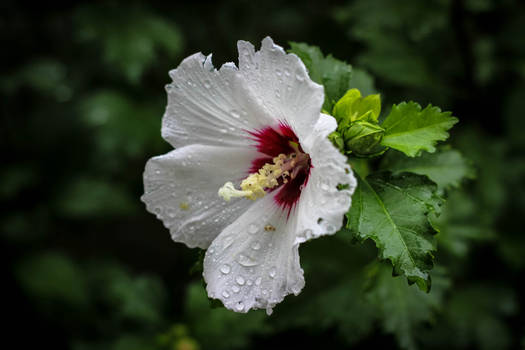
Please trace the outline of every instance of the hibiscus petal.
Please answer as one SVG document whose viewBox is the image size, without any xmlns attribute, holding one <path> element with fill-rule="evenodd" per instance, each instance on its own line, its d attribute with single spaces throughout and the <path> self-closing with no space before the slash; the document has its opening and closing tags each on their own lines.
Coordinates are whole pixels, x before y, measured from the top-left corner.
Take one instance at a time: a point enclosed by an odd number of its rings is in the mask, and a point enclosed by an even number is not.
<svg viewBox="0 0 525 350">
<path fill-rule="evenodd" d="M 261 50 L 256 52 L 252 44 L 245 41 L 238 41 L 239 59 L 239 67 L 240 73 L 247 82 L 246 86 L 251 92 L 254 97 L 264 109 L 266 115 L 273 118 L 277 121 L 284 121 L 293 128 L 297 135 L 301 139 L 309 135 L 312 129 L 317 122 L 324 98 L 323 87 L 313 82 L 309 77 L 303 62 L 295 54 L 286 54 L 282 47 L 275 45 L 271 38 L 267 37 L 262 41 Z"/>
<path fill-rule="evenodd" d="M 204 278 L 207 283 L 208 295 L 212 298 L 220 299 L 228 309 L 238 312 L 246 312 L 251 309 L 265 308 L 269 314 L 273 307 L 287 295 L 291 293 L 298 294 L 304 286 L 303 272 L 299 263 L 298 245 L 295 241 L 295 231 L 296 221 L 294 217 L 287 220 L 287 216 L 273 201 L 272 196 L 268 195 L 257 201 L 242 215 L 222 232 L 212 243 L 206 253 L 204 261 Z"/>
<path fill-rule="evenodd" d="M 351 204 L 351 197 L 357 184 L 350 167 L 346 162 L 346 158 L 337 150 L 326 137 L 337 128 L 337 123 L 332 116 L 322 114 L 312 133 L 302 144 L 305 151 L 310 154 L 313 166 L 311 170 L 309 179 L 301 194 L 296 210 L 298 225 L 298 241 L 302 242 L 326 234 L 333 234 L 341 228 L 344 215 L 348 210 Z M 346 185 L 345 189 L 338 190 L 336 185 Z"/>
<path fill-rule="evenodd" d="M 218 70 L 214 69 L 211 60 L 211 55 L 206 57 L 200 53 L 185 58 L 176 70 L 169 71 L 173 82 L 167 85 L 168 103 L 162 122 L 162 136 L 175 148 L 197 143 L 199 144 L 242 147 L 253 144 L 245 130 L 258 128 L 262 125 L 273 124 L 273 119 L 262 112 L 262 107 L 258 105 L 254 98 L 249 96 L 245 80 L 240 74 L 236 66 L 232 63 L 227 63 Z"/>
<path fill-rule="evenodd" d="M 150 159 L 146 165 L 144 176 L 145 193 L 141 198 L 146 204 L 147 209 L 158 217 L 170 231 L 174 241 L 182 242 L 191 247 L 207 248 L 213 240 L 225 227 L 238 218 L 252 202 L 245 199 L 234 199 L 226 203 L 217 193 L 218 189 L 227 181 L 233 181 L 237 186 L 249 170 L 251 160 L 257 157 L 257 151 L 252 148 L 241 148 L 195 145 L 190 145 L 173 151 L 167 154 Z"/>
</svg>

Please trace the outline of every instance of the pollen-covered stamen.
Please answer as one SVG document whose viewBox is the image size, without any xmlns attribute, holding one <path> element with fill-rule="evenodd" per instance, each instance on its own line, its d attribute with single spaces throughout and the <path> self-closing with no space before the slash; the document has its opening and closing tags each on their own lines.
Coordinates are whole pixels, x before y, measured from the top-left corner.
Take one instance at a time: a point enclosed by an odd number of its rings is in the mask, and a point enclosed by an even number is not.
<svg viewBox="0 0 525 350">
<path fill-rule="evenodd" d="M 310 159 L 309 155 L 300 151 L 297 143 L 290 146 L 296 151 L 288 155 L 281 154 L 273 158 L 273 163 L 266 163 L 256 172 L 251 174 L 240 183 L 241 190 L 235 189 L 232 182 L 228 182 L 219 189 L 218 194 L 228 202 L 232 197 L 245 197 L 251 200 L 255 200 L 264 196 L 267 190 L 272 189 L 286 183 L 291 179 L 295 179 L 298 174 L 308 168 Z"/>
</svg>

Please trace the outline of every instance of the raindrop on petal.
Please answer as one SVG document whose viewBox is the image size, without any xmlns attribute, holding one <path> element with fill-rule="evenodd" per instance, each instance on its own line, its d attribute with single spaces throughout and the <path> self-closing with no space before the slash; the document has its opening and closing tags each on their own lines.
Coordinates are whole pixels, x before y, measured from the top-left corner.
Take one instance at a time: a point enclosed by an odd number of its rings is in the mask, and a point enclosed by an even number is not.
<svg viewBox="0 0 525 350">
<path fill-rule="evenodd" d="M 227 274 L 231 271 L 231 267 L 227 264 L 225 264 L 221 266 L 220 270 L 223 274 Z"/>
<path fill-rule="evenodd" d="M 276 268 L 274 267 L 272 267 L 269 272 L 269 276 L 272 278 L 274 278 L 276 275 Z"/>
</svg>

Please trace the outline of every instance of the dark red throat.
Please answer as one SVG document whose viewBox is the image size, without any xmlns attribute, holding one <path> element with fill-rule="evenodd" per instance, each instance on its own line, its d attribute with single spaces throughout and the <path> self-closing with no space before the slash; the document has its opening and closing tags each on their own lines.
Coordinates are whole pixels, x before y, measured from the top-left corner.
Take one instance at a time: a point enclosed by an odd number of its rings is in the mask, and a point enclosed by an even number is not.
<svg viewBox="0 0 525 350">
<path fill-rule="evenodd" d="M 297 152 L 297 148 L 302 154 L 304 152 L 294 131 L 286 122 L 280 122 L 278 126 L 274 127 L 269 126 L 256 131 L 249 131 L 252 140 L 256 141 L 257 150 L 265 156 L 254 159 L 250 170 L 250 174 L 256 172 L 267 163 L 273 163 L 273 158 L 283 154 L 287 156 Z M 306 163 L 294 170 L 293 176 L 289 177 L 287 182 L 280 181 L 278 186 L 268 191 L 278 191 L 274 197 L 276 204 L 286 211 L 288 216 L 299 200 L 302 190 L 307 183 L 312 166 L 310 158 L 306 155 Z"/>
</svg>

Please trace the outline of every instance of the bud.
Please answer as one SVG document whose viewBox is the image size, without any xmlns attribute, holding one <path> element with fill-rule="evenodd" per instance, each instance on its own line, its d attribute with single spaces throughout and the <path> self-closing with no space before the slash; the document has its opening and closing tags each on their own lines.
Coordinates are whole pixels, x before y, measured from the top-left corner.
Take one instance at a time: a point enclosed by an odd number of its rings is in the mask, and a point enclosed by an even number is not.
<svg viewBox="0 0 525 350">
<path fill-rule="evenodd" d="M 336 131 L 329 136 L 330 140 L 340 149 L 345 153 L 351 153 L 360 156 L 371 156 L 380 154 L 386 149 L 380 145 L 385 130 L 379 126 L 378 119 L 381 109 L 380 97 L 378 94 L 362 97 L 360 91 L 356 89 L 350 89 L 346 93 L 334 106 L 332 113 L 338 123 L 338 127 Z"/>
<path fill-rule="evenodd" d="M 380 145 L 380 143 L 384 134 L 384 129 L 378 125 L 364 120 L 358 120 L 360 121 L 353 122 L 350 127 L 343 131 L 343 137 L 345 145 L 345 148 L 348 153 L 352 153 L 358 156 L 368 156 L 377 155 L 383 152 L 386 148 Z"/>
</svg>

